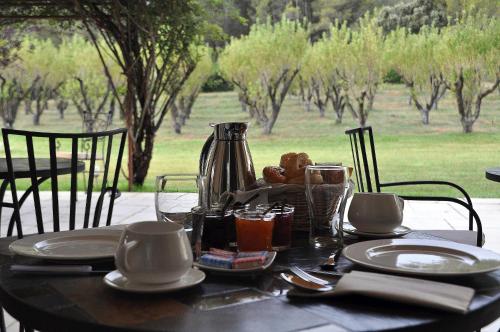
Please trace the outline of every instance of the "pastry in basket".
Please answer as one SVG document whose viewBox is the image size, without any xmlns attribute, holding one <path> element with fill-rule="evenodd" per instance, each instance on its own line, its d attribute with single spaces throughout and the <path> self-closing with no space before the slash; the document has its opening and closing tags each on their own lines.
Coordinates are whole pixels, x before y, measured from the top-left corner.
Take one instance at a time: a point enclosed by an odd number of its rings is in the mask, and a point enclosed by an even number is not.
<svg viewBox="0 0 500 332">
<path fill-rule="evenodd" d="M 305 182 L 305 170 L 307 165 L 314 165 L 307 153 L 297 153 L 292 152 L 281 155 L 279 167 L 273 166 L 268 166 L 263 169 L 263 174 L 264 180 L 268 183 L 277 183 L 296 184 L 303 185 Z M 323 182 L 323 180 L 320 173 L 315 173 L 311 178 L 311 182 L 315 184 L 319 184 Z"/>
<path fill-rule="evenodd" d="M 314 164 L 306 153 L 292 153 L 283 154 L 280 161 L 280 167 L 284 169 L 284 174 L 287 180 L 301 176 L 303 176 L 305 172 L 305 166 Z"/>
<path fill-rule="evenodd" d="M 268 166 L 263 169 L 263 174 L 264 180 L 268 183 L 283 183 L 286 181 L 286 177 L 284 175 L 284 170 L 280 167 L 272 166 Z"/>
</svg>

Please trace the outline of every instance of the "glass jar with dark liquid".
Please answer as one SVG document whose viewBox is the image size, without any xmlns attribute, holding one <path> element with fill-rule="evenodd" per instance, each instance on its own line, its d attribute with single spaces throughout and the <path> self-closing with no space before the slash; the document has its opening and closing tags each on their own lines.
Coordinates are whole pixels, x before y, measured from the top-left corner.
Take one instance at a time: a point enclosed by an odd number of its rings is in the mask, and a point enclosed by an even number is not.
<svg viewBox="0 0 500 332">
<path fill-rule="evenodd" d="M 207 210 L 204 217 L 202 236 L 201 240 L 202 244 L 202 250 L 208 250 L 212 248 L 226 249 L 230 247 L 230 244 L 236 241 L 236 233 L 234 223 L 234 217 L 231 210 L 226 210 L 224 213 L 220 210 Z"/>
</svg>

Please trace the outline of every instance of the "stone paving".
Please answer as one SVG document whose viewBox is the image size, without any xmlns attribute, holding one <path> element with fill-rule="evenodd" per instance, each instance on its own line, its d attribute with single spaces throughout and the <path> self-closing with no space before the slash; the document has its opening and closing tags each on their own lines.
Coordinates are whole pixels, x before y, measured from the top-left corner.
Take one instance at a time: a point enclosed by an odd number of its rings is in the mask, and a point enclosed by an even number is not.
<svg viewBox="0 0 500 332">
<path fill-rule="evenodd" d="M 467 210 L 452 203 L 440 202 L 410 202 L 406 201 L 403 224 L 413 229 L 467 229 L 468 221 Z M 156 220 L 154 201 L 154 193 L 124 193 L 115 201 L 112 224 L 125 224 L 139 221 Z M 492 250 L 500 253 L 500 199 L 473 199 L 473 204 L 481 219 L 486 240 L 484 248 Z M 32 200 L 28 200 L 21 210 L 25 234 L 36 232 L 35 216 Z M 41 197 L 43 209 L 45 229 L 51 231 L 51 200 L 50 192 L 42 192 Z M 64 220 L 68 220 L 69 210 L 69 193 L 60 193 L 60 205 L 63 210 L 61 216 L 61 226 Z M 83 209 L 85 202 L 85 195 L 81 192 L 78 197 L 77 208 L 77 225 L 83 221 Z M 3 209 L 1 216 L 1 233 L 4 237 L 12 209 Z M 484 332 L 496 332 L 500 330 L 500 319 L 481 330 Z M 6 320 L 8 331 L 17 331 L 17 325 L 13 319 L 7 315 Z M 192 200 L 195 194 L 184 194 L 182 199 Z M 104 206 L 103 217 L 107 212 L 107 205 Z M 6 201 L 11 200 L 6 192 Z M 97 198 L 93 198 L 94 203 Z"/>
</svg>

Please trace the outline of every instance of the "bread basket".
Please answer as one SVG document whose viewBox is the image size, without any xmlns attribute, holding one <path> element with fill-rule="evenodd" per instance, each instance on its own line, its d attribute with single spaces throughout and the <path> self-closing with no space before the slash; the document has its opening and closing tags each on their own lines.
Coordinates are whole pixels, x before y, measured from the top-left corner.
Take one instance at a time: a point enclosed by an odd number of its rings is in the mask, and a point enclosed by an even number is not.
<svg viewBox="0 0 500 332">
<path fill-rule="evenodd" d="M 277 202 L 281 202 L 295 206 L 294 220 L 292 227 L 292 231 L 309 232 L 309 214 L 305 190 L 305 185 L 291 184 L 266 184 L 267 188 L 261 188 L 266 191 L 269 204 Z M 331 211 L 338 211 L 342 217 L 347 198 L 351 196 L 354 185 L 351 179 L 349 180 L 346 198 L 341 201 L 342 196 L 344 195 L 345 189 L 343 184 L 334 184 L 316 185 L 313 191 L 313 198 L 318 206 L 322 206 Z"/>
</svg>

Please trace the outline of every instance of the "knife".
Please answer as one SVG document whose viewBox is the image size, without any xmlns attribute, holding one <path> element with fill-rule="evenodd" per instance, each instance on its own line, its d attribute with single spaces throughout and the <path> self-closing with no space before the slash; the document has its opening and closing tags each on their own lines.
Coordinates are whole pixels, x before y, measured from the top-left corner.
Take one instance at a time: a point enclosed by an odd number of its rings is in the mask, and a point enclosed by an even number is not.
<svg viewBox="0 0 500 332">
<path fill-rule="evenodd" d="M 93 270 L 93 267 L 90 265 L 31 265 L 15 264 L 10 266 L 10 271 L 18 273 L 35 274 L 41 274 L 64 275 L 76 275 L 99 274 L 106 274 L 112 271 L 110 270 Z"/>
</svg>

